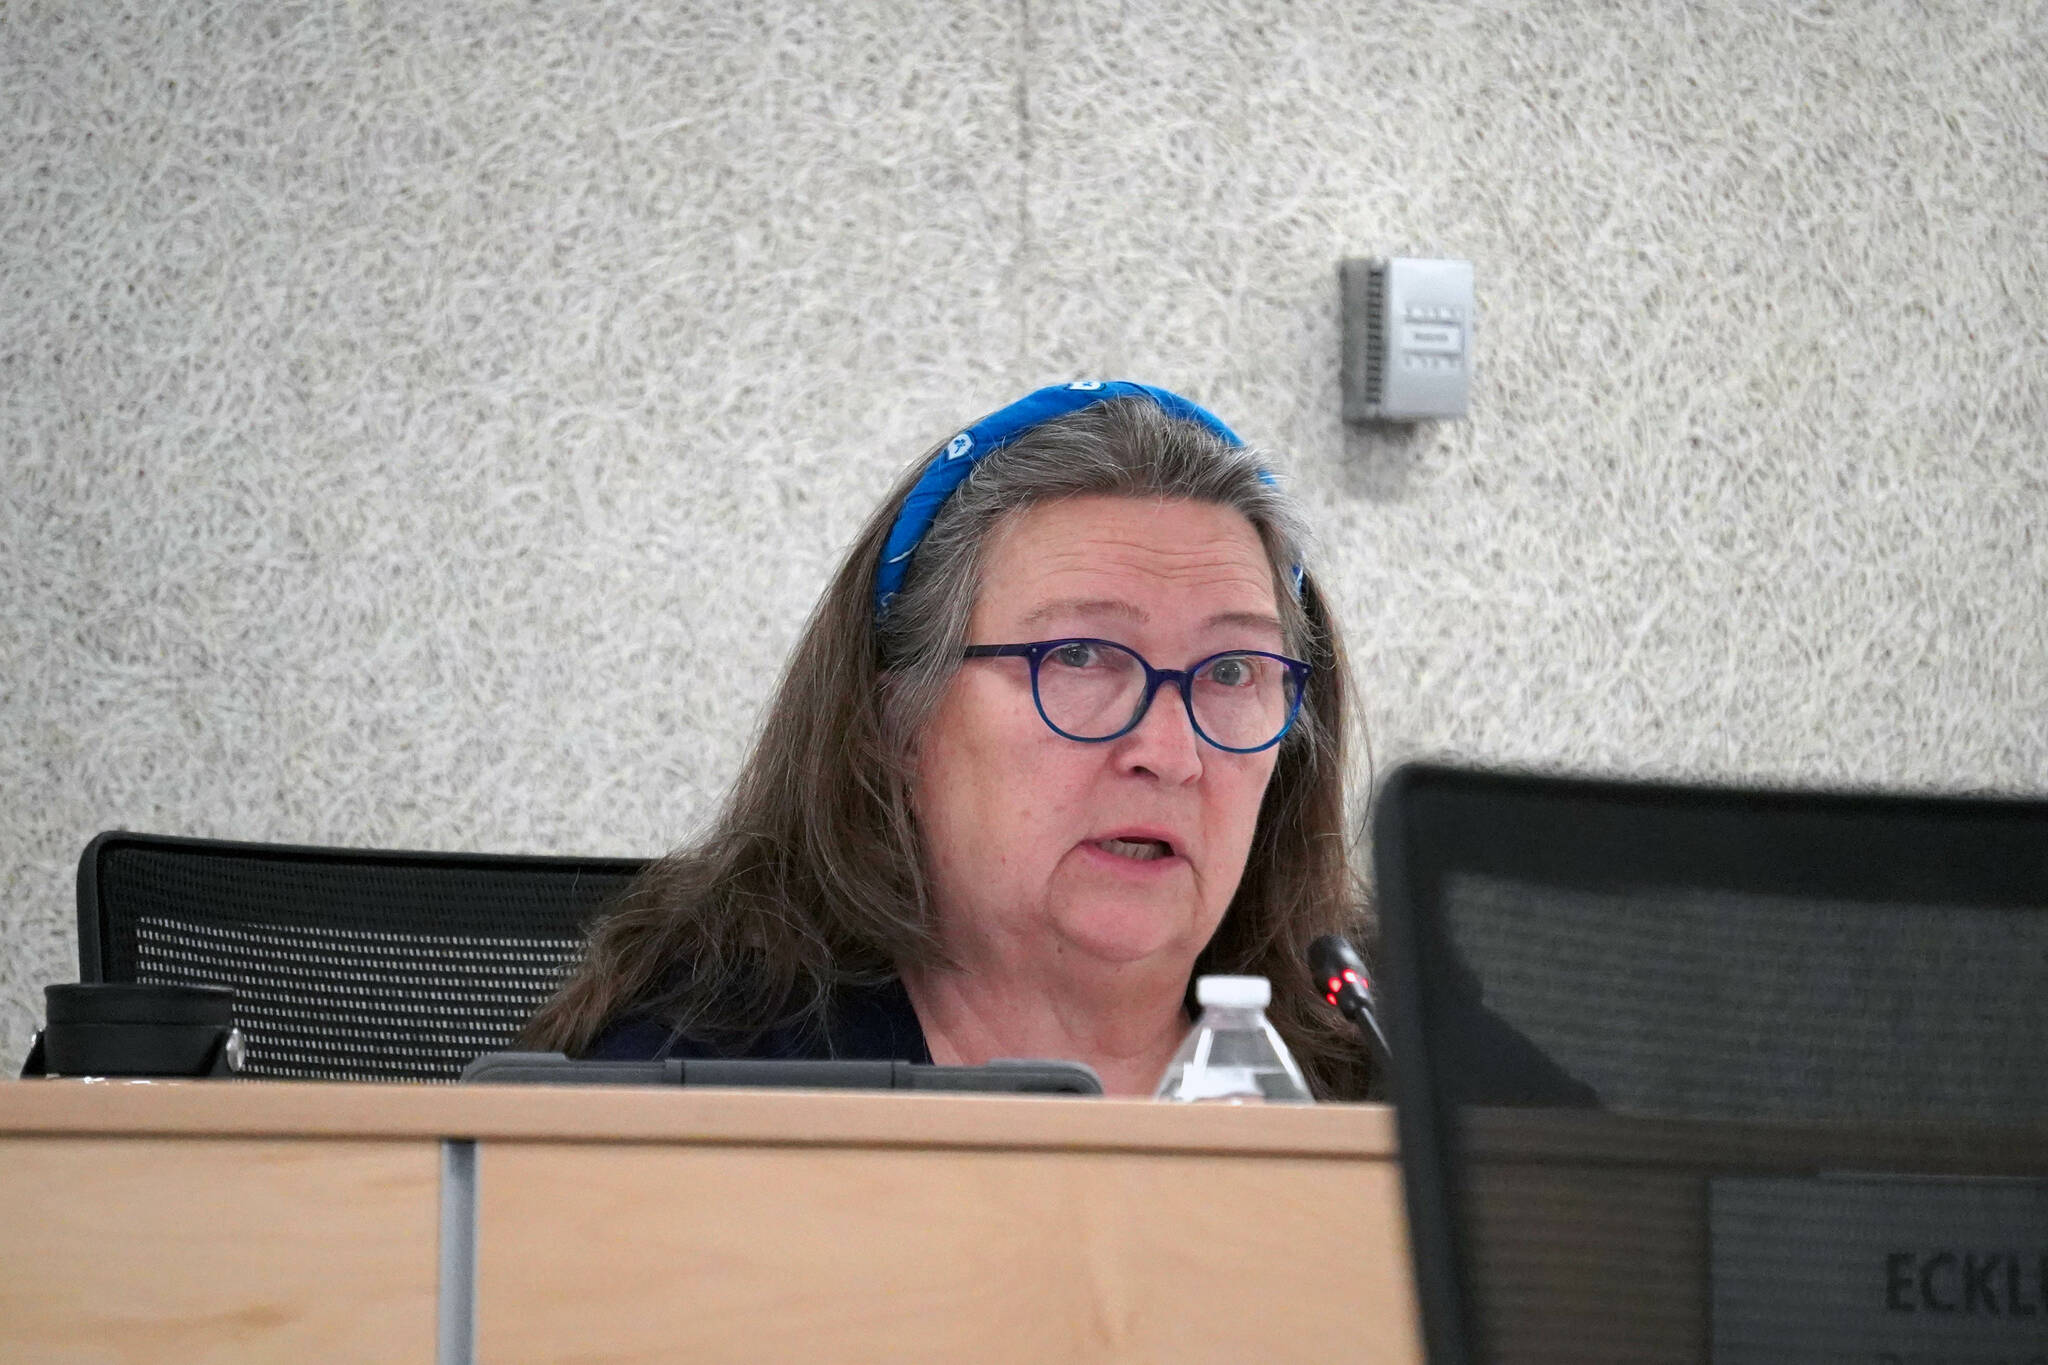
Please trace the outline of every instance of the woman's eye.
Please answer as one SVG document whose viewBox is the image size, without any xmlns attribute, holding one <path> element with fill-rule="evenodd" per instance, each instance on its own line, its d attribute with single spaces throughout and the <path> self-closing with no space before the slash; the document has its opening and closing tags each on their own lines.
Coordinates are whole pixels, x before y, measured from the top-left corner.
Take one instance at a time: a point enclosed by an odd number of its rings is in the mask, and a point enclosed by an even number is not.
<svg viewBox="0 0 2048 1365">
<path fill-rule="evenodd" d="M 1212 663 L 1207 671 L 1211 680 L 1225 688 L 1238 688 L 1252 685 L 1256 675 L 1252 660 L 1244 658 L 1225 658 Z"/>
<path fill-rule="evenodd" d="M 1095 646 L 1078 642 L 1061 645 L 1053 651 L 1051 656 L 1054 662 L 1067 667 L 1076 668 L 1085 668 L 1096 662 L 1097 651 Z"/>
</svg>

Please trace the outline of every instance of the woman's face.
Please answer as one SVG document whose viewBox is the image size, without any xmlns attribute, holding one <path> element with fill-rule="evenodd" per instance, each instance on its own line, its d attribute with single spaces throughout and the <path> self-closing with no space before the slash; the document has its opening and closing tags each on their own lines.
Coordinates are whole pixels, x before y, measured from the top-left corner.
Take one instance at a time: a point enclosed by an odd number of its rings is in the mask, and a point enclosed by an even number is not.
<svg viewBox="0 0 2048 1365">
<path fill-rule="evenodd" d="M 1084 744 L 1053 733 L 1034 708 L 1028 660 L 1004 657 L 963 662 L 917 750 L 914 800 L 946 941 L 966 961 L 1080 953 L 1107 967 L 1193 959 L 1214 933 L 1238 886 L 1277 749 L 1242 755 L 1214 748 L 1194 734 L 1177 687 L 1163 686 L 1137 728 L 1115 740 Z M 969 635 L 970 644 L 1024 643 L 1071 636 L 1106 639 L 1131 647 L 1157 668 L 1179 669 L 1231 648 L 1284 652 L 1271 569 L 1253 525 L 1235 510 L 1187 501 L 1094 496 L 1035 506 L 1006 521 L 991 537 Z"/>
</svg>

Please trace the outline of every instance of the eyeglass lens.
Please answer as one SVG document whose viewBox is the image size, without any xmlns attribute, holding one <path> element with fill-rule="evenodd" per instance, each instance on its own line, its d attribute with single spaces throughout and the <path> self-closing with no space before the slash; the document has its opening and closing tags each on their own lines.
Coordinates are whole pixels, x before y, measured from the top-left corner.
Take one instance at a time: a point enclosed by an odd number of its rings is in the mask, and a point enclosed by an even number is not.
<svg viewBox="0 0 2048 1365">
<path fill-rule="evenodd" d="M 1038 703 L 1048 721 L 1057 729 L 1079 739 L 1109 738 L 1130 726 L 1145 699 L 1146 669 L 1137 655 L 1117 645 L 1073 642 L 1049 650 L 1039 659 L 1036 681 Z M 1256 653 L 1223 655 L 1203 662 L 1187 693 L 1196 725 L 1211 741 L 1229 748 L 1247 749 L 1262 746 L 1279 734 L 1293 714 L 1298 684 L 1293 672 L 1281 660 Z"/>
</svg>

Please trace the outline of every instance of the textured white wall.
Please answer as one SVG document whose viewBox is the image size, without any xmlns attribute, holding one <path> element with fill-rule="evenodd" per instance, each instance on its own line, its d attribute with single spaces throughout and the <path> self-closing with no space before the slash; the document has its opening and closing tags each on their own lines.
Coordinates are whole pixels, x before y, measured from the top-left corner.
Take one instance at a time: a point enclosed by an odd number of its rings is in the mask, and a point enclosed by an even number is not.
<svg viewBox="0 0 2048 1365">
<path fill-rule="evenodd" d="M 73 975 L 72 864 L 102 827 L 359 845 L 646 854 L 703 818 L 736 765 L 764 688 L 837 553 L 893 471 L 946 430 L 1044 381 L 1126 375 L 1184 389 L 1273 450 L 1317 511 L 1327 542 L 1315 568 L 1345 610 L 1381 760 L 1431 753 L 1589 769 L 1952 789 L 2048 787 L 2048 11 L 2036 0 L 1914 4 L 1298 3 L 759 5 L 185 4 L 0 1 L 0 1062 L 20 1056 L 46 983 Z M 1336 261 L 1392 251 L 1472 258 L 1484 312 L 1473 420 L 1403 433 L 1347 432 L 1338 419 Z"/>
</svg>

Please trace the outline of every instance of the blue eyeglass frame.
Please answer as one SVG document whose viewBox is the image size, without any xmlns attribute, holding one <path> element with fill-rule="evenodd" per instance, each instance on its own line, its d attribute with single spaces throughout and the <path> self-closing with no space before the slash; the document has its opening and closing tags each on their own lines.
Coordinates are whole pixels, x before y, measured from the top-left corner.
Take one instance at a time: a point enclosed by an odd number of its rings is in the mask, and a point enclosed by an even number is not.
<svg viewBox="0 0 2048 1365">
<path fill-rule="evenodd" d="M 1149 712 L 1160 686 L 1174 683 L 1194 733 L 1213 748 L 1236 754 L 1259 753 L 1278 744 L 1291 730 L 1299 713 L 1313 669 L 1307 662 L 1266 651 L 1239 649 L 1221 651 L 1204 657 L 1183 670 L 1156 669 L 1137 650 L 1115 641 L 1093 637 L 1065 637 L 1037 642 L 964 646 L 962 659 L 1020 657 L 1029 661 L 1034 705 L 1047 727 L 1063 738 L 1082 743 L 1107 743 L 1134 731 Z M 1126 653 L 1137 661 L 1146 674 L 1145 689 L 1130 721 L 1123 727 L 1110 735 L 1086 737 L 1073 734 L 1057 726 L 1046 713 L 1039 692 L 1039 670 L 1042 659 L 1055 649 L 1074 644 L 1105 646 Z M 1204 730 L 1194 712 L 1189 687 L 1194 677 L 1211 662 L 1221 659 L 1247 656 L 1270 658 L 1284 665 L 1296 682 L 1293 701 L 1284 723 L 1274 736 L 1260 745 L 1242 748 L 1221 744 Z"/>
</svg>

